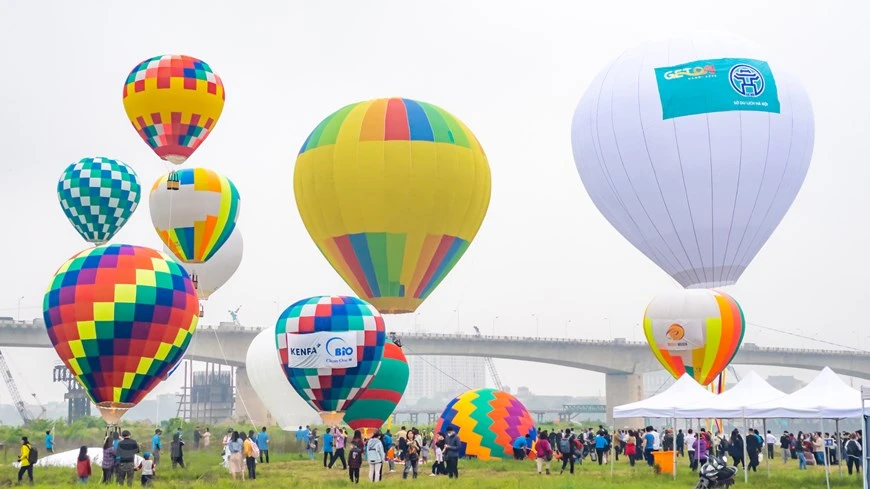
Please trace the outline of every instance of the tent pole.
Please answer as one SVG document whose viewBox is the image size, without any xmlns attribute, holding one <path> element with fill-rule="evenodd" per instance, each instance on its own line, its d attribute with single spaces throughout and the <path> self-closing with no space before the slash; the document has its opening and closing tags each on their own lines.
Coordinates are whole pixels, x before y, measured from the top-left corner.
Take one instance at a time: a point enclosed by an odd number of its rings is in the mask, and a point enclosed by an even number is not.
<svg viewBox="0 0 870 489">
<path fill-rule="evenodd" d="M 770 479 L 771 474 L 770 469 L 770 459 L 773 457 L 770 457 L 770 453 L 771 452 L 767 451 L 767 462 L 766 467 L 767 465 L 767 474 Z M 763 418 L 763 430 L 765 438 L 764 445 L 765 449 L 767 445 L 766 436 L 767 438 L 766 419 L 766 418 Z M 774 454 L 776 451 L 776 447 L 774 447 Z M 766 450 L 763 449 L 763 451 L 766 451 Z"/>
<path fill-rule="evenodd" d="M 743 463 L 744 477 L 745 483 L 748 483 L 748 472 L 746 464 L 748 457 L 748 449 L 747 444 L 748 436 L 748 431 L 747 420 L 744 413 L 743 421 L 744 433 L 744 438 L 743 442 L 744 448 L 744 458 Z"/>
<path fill-rule="evenodd" d="M 823 453 L 825 468 L 826 483 L 827 489 L 830 489 L 829 466 L 828 461 L 827 450 L 827 446 L 826 449 Z M 820 418 L 820 433 L 824 434 L 823 418 Z"/>
<path fill-rule="evenodd" d="M 677 476 L 677 461 L 676 454 L 677 456 L 676 441 L 676 433 L 677 419 L 675 414 L 673 421 L 672 443 L 673 457 L 673 479 L 676 480 Z"/>
<path fill-rule="evenodd" d="M 835 453 L 837 453 L 837 463 L 839 470 L 839 476 L 842 477 L 843 466 L 842 459 L 843 454 L 842 449 L 843 444 L 840 436 L 839 421 L 838 417 L 835 421 L 835 429 L 836 431 L 834 439 L 837 444 L 835 449 Z"/>
</svg>

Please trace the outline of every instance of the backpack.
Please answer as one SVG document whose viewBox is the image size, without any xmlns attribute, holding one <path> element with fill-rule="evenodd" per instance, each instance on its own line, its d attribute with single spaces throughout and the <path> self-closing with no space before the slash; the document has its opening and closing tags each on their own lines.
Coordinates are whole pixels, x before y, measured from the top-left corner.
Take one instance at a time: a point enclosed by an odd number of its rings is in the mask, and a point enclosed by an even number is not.
<svg viewBox="0 0 870 489">
<path fill-rule="evenodd" d="M 38 452 L 37 448 L 31 445 L 30 444 L 30 448 L 28 456 L 28 462 L 32 465 L 36 464 L 38 460 Z"/>
<path fill-rule="evenodd" d="M 260 456 L 260 450 L 257 442 L 251 441 L 252 451 L 252 457 L 257 458 Z"/>
<path fill-rule="evenodd" d="M 559 452 L 564 454 L 571 453 L 571 449 L 569 440 L 566 438 L 562 438 L 559 442 L 558 444 Z"/>
</svg>

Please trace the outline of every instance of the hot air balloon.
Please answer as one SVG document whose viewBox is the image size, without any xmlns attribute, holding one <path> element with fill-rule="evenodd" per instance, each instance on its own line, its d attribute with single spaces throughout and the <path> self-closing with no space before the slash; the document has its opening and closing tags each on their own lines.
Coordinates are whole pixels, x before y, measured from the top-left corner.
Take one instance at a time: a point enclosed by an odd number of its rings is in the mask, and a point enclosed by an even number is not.
<svg viewBox="0 0 870 489">
<path fill-rule="evenodd" d="M 412 313 L 438 285 L 466 251 L 482 223 L 489 203 L 491 184 L 488 162 L 479 142 L 467 127 L 451 114 L 431 104 L 400 98 L 366 101 L 346 106 L 323 120 L 307 138 L 298 155 L 294 173 L 294 187 L 297 206 L 303 221 L 315 244 L 354 292 L 384 313 Z"/>
<path fill-rule="evenodd" d="M 814 121 L 810 100 L 801 83 L 778 63 L 769 61 L 761 49 L 740 38 L 726 34 L 700 33 L 693 36 L 640 46 L 625 53 L 603 70 L 581 99 L 572 122 L 572 138 L 575 162 L 585 188 L 598 209 L 621 234 L 684 287 L 699 288 L 716 287 L 735 283 L 776 228 L 795 198 L 806 175 L 813 151 Z"/>
<path fill-rule="evenodd" d="M 314 424 L 318 421 L 319 416 L 305 400 L 301 398 L 288 383 L 279 357 L 275 347 L 275 329 L 270 327 L 265 329 L 258 334 L 251 343 L 247 352 L 245 365 L 249 381 L 257 395 L 279 426 L 284 430 L 294 430 L 299 426 Z M 261 424 L 265 424 L 267 420 L 255 420 Z"/>
<path fill-rule="evenodd" d="M 108 424 L 116 425 L 125 412 L 143 399 L 173 368 L 182 359 L 197 325 L 198 300 L 192 283 L 187 273 L 175 260 L 153 249 L 129 245 L 108 245 L 82 251 L 65 262 L 54 276 L 44 297 L 44 318 L 49 338 L 58 355 L 95 404 Z"/>
<path fill-rule="evenodd" d="M 356 430 L 362 430 L 364 435 L 368 437 L 370 433 L 382 427 L 400 402 L 408 383 L 409 375 L 409 367 L 402 349 L 387 338 L 381 363 L 371 383 L 359 395 L 345 413 L 344 421 L 347 425 Z"/>
<path fill-rule="evenodd" d="M 160 238 L 173 254 L 185 263 L 197 264 L 206 262 L 226 243 L 235 228 L 240 208 L 240 198 L 237 189 L 229 179 L 211 170 L 203 168 L 181 169 L 177 173 L 179 186 L 179 190 L 168 190 L 165 185 L 170 175 L 165 175 L 156 181 L 151 190 L 149 202 L 152 222 Z"/>
<path fill-rule="evenodd" d="M 141 195 L 141 188 L 135 171 L 123 162 L 104 157 L 83 158 L 65 169 L 58 182 L 57 189 L 58 199 L 65 214 L 78 233 L 88 242 L 98 245 L 106 243 L 121 229 L 136 209 Z"/>
<path fill-rule="evenodd" d="M 275 342 L 286 377 L 298 394 L 320 413 L 322 420 L 328 425 L 337 425 L 361 391 L 368 387 L 379 367 L 384 351 L 385 337 L 383 317 L 373 306 L 357 298 L 338 296 L 318 296 L 301 300 L 288 307 L 279 318 L 275 332 Z"/>
<path fill-rule="evenodd" d="M 702 385 L 708 385 L 726 368 L 736 354 L 742 342 L 745 330 L 745 321 L 741 307 L 733 298 L 723 292 L 706 289 L 691 289 L 674 291 L 656 296 L 648 306 L 644 316 L 643 328 L 647 340 L 654 355 L 669 373 L 678 378 L 687 373 Z"/>
<path fill-rule="evenodd" d="M 530 434 L 533 441 L 537 435 L 534 421 L 525 406 L 511 394 L 493 389 L 487 388 L 467 391 L 449 402 L 435 426 L 435 432 L 443 432 L 452 426 L 461 440 L 459 457 L 474 456 L 482 460 L 513 457 L 512 444 L 516 438 Z"/>
<path fill-rule="evenodd" d="M 194 282 L 200 300 L 205 301 L 231 278 L 238 269 L 241 263 L 243 254 L 243 238 L 240 230 L 237 225 L 229 238 L 213 256 L 205 263 L 182 264 L 191 276 L 197 278 Z M 164 252 L 173 256 L 172 251 L 164 245 Z"/>
<path fill-rule="evenodd" d="M 128 75 L 123 91 L 123 102 L 128 118 L 140 136 L 160 158 L 176 165 L 182 164 L 202 143 L 212 131 L 221 114 L 225 98 L 224 86 L 219 76 L 213 72 L 210 66 L 197 58 L 183 55 L 161 55 L 140 62 Z"/>
</svg>

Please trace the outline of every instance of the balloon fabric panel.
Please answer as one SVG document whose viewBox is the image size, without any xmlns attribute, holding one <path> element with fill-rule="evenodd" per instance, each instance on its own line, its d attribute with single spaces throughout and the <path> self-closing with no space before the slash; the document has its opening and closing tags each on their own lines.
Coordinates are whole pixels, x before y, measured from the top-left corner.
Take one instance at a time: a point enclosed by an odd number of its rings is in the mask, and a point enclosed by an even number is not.
<svg viewBox="0 0 870 489">
<path fill-rule="evenodd" d="M 123 101 L 128 117 L 141 138 L 163 159 L 179 164 L 191 155 L 212 131 L 223 109 L 225 93 L 222 81 L 205 62 L 189 56 L 179 55 L 164 55 L 151 58 L 140 63 L 128 75 L 123 91 Z"/>
<path fill-rule="evenodd" d="M 490 174 L 486 157 L 476 138 L 460 121 L 442 109 L 426 103 L 395 98 L 373 100 L 344 107 L 321 122 L 304 143 L 297 159 L 294 182 L 297 205 L 305 225 L 319 249 L 355 292 L 385 313 L 413 311 L 426 299 L 463 255 L 479 229 L 488 206 L 490 194 Z"/>
<path fill-rule="evenodd" d="M 461 441 L 460 456 L 472 455 L 484 460 L 494 458 L 512 458 L 512 442 L 518 437 L 530 434 L 534 437 L 537 433 L 531 416 L 522 403 L 510 394 L 492 389 L 479 389 L 466 392 L 449 402 L 435 426 L 436 433 L 444 431 L 451 425 L 456 431 Z"/>
<path fill-rule="evenodd" d="M 152 249 L 127 245 L 111 245 L 82 251 L 62 265 L 52 280 L 44 299 L 44 317 L 49 337 L 61 359 L 83 387 L 94 404 L 113 403 L 136 404 L 159 383 L 180 360 L 188 346 L 198 320 L 198 302 L 193 285 L 184 269 L 172 259 Z"/>
<path fill-rule="evenodd" d="M 229 238 L 235 228 L 240 210 L 240 198 L 237 188 L 229 179 L 211 170 L 203 168 L 180 169 L 176 172 L 179 182 L 179 189 L 170 191 L 166 186 L 169 175 L 165 175 L 156 181 L 151 189 L 150 206 L 152 221 L 159 236 L 175 256 L 187 263 L 203 263 L 209 260 Z"/>
<path fill-rule="evenodd" d="M 344 421 L 349 426 L 354 429 L 377 429 L 381 427 L 393 412 L 400 401 L 408 383 L 409 375 L 409 367 L 405 356 L 401 348 L 395 345 L 391 340 L 387 339 L 384 348 L 384 353 L 380 365 L 369 386 L 365 388 L 346 411 Z"/>
<path fill-rule="evenodd" d="M 343 412 L 347 410 L 362 390 L 372 382 L 382 360 L 385 342 L 384 319 L 373 306 L 357 298 L 334 296 L 318 296 L 302 300 L 290 306 L 283 312 L 276 325 L 276 345 L 284 372 L 297 393 L 315 409 L 322 412 Z M 289 357 L 286 334 L 304 334 L 318 332 L 338 332 L 357 331 L 357 366 L 350 368 L 287 368 Z"/>
<path fill-rule="evenodd" d="M 141 188 L 136 173 L 132 168 L 120 161 L 102 157 L 82 159 L 68 166 L 60 177 L 57 186 L 58 197 L 64 213 L 79 234 L 89 243 L 102 244 L 110 240 L 125 224 L 137 208 L 141 195 Z"/>
</svg>

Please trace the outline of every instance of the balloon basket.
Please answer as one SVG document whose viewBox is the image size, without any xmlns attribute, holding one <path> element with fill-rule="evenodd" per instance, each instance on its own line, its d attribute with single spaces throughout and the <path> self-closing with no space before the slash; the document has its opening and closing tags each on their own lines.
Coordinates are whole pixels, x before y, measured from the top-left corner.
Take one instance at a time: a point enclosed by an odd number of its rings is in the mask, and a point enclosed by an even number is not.
<svg viewBox="0 0 870 489">
<path fill-rule="evenodd" d="M 176 171 L 171 171 L 167 179 L 166 188 L 169 190 L 180 190 L 180 183 L 178 175 Z"/>
<path fill-rule="evenodd" d="M 337 426 L 342 423 L 344 416 L 344 412 L 330 411 L 332 412 L 321 412 L 320 415 L 324 423 L 328 426 Z"/>
</svg>

